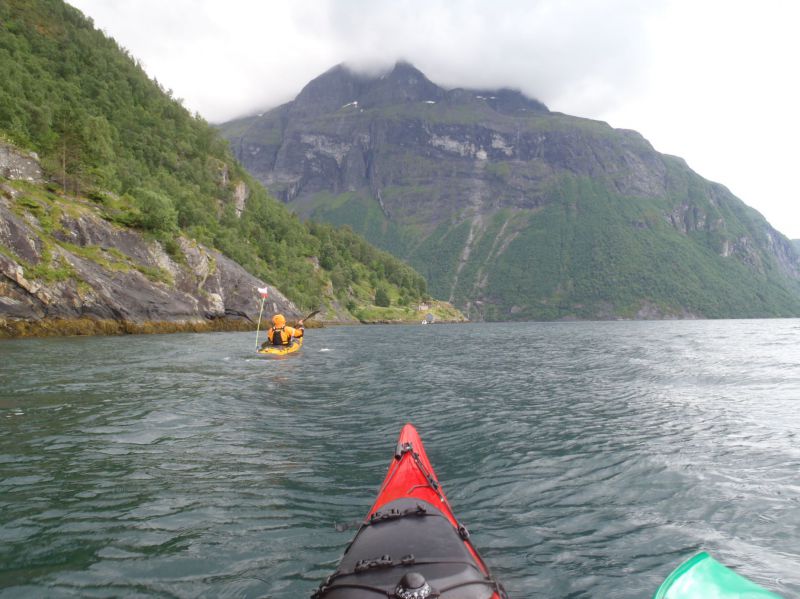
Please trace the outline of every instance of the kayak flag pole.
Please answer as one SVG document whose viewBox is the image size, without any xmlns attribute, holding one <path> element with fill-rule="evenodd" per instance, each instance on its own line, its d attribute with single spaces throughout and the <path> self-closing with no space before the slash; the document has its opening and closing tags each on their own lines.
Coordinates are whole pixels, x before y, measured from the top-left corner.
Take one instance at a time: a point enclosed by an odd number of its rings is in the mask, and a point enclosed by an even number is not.
<svg viewBox="0 0 800 599">
<path fill-rule="evenodd" d="M 268 295 L 268 289 L 265 285 L 265 287 L 256 289 L 261 296 L 261 303 L 257 325 L 257 329 L 255 350 L 258 351 L 259 346 L 258 341 L 261 320 L 263 311 L 264 303 Z"/>
</svg>

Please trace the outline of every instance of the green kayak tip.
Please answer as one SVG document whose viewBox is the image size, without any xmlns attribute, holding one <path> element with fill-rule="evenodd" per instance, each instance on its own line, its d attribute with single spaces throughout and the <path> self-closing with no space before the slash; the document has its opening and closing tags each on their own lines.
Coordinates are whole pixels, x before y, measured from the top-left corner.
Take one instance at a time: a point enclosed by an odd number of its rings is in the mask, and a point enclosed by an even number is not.
<svg viewBox="0 0 800 599">
<path fill-rule="evenodd" d="M 653 599 L 782 599 L 779 595 L 767 590 L 730 569 L 714 559 L 706 552 L 701 552 L 684 562 L 671 573 L 657 591 Z"/>
</svg>

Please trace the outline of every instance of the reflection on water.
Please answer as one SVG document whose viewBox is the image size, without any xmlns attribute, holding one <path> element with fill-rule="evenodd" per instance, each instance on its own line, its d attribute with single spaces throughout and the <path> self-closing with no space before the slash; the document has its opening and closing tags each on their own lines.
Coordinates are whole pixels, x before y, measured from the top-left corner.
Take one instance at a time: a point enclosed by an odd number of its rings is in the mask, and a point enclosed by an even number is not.
<svg viewBox="0 0 800 599">
<path fill-rule="evenodd" d="M 353 327 L 311 331 L 300 357 L 272 362 L 252 354 L 253 334 L 239 333 L 0 342 L 0 596 L 306 597 L 333 568 L 353 533 L 351 525 L 366 513 L 386 469 L 402 423 L 414 421 L 458 516 L 469 526 L 477 547 L 514 598 L 648 597 L 678 561 L 703 548 L 747 576 L 787 596 L 800 595 L 800 443 L 800 320 L 748 321 L 560 323 Z"/>
</svg>

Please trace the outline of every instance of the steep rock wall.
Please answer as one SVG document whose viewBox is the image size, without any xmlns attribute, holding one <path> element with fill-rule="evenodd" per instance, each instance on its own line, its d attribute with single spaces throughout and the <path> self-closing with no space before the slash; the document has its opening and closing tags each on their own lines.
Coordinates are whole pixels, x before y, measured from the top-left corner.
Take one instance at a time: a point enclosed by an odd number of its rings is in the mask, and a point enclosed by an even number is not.
<svg viewBox="0 0 800 599">
<path fill-rule="evenodd" d="M 275 288 L 249 274 L 240 266 L 221 254 L 183 237 L 177 239 L 177 250 L 170 256 L 158 241 L 149 240 L 135 230 L 121 227 L 102 219 L 90 201 L 65 198 L 26 185 L 42 177 L 36 161 L 6 146 L 0 164 L 6 180 L 0 179 L 0 336 L 70 332 L 132 332 L 250 328 L 258 313 L 260 298 L 256 289 L 266 287 L 270 290 L 266 312 L 282 311 L 290 318 L 300 316 L 297 308 Z"/>
</svg>

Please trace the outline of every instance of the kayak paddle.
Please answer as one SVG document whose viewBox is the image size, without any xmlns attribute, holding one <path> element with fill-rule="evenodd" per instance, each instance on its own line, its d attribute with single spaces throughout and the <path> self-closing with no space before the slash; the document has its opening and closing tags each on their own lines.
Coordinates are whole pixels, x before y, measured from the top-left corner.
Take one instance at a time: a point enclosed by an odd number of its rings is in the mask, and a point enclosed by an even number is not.
<svg viewBox="0 0 800 599">
<path fill-rule="evenodd" d="M 260 326 L 263 310 L 265 300 L 268 296 L 268 289 L 265 285 L 265 287 L 256 289 L 261 296 L 261 303 L 260 307 L 258 320 L 257 324 L 256 341 L 255 350 L 258 351 L 259 347 L 258 341 Z"/>
<path fill-rule="evenodd" d="M 779 595 L 767 590 L 730 569 L 714 559 L 706 552 L 701 552 L 677 567 L 667 578 L 658 589 L 653 599 L 780 599 Z"/>
<path fill-rule="evenodd" d="M 302 322 L 304 322 L 309 319 L 320 313 L 320 310 L 316 310 L 305 316 L 302 320 Z"/>
</svg>

